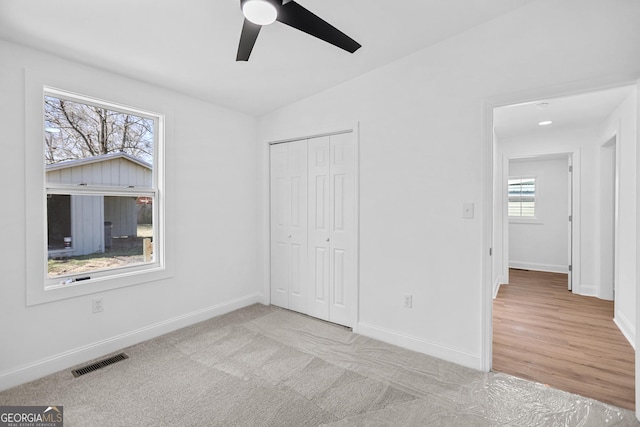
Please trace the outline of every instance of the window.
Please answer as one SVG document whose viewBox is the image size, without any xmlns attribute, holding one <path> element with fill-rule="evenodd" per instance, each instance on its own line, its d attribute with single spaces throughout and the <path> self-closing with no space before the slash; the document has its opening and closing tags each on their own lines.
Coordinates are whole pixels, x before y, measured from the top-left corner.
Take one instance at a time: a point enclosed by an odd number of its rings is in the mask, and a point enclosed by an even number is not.
<svg viewBox="0 0 640 427">
<path fill-rule="evenodd" d="M 161 189 L 158 156 L 162 119 L 159 115 L 53 89 L 44 88 L 44 131 L 43 154 L 45 173 L 46 213 L 46 265 L 45 289 L 53 289 L 73 285 L 85 285 L 111 278 L 162 268 L 162 249 L 159 224 L 162 217 L 159 200 Z"/>
<path fill-rule="evenodd" d="M 510 178 L 508 181 L 508 216 L 514 218 L 536 218 L 536 177 L 526 177 L 524 178 Z"/>
</svg>

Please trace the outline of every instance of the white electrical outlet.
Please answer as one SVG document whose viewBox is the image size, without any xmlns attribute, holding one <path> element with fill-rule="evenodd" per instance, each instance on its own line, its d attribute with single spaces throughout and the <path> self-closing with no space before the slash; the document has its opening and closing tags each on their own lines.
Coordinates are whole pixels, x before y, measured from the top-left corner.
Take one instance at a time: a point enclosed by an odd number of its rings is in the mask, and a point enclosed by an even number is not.
<svg viewBox="0 0 640 427">
<path fill-rule="evenodd" d="M 404 307 L 407 308 L 412 308 L 412 295 L 408 294 L 405 294 L 404 297 Z"/>
<path fill-rule="evenodd" d="M 93 313 L 96 313 L 101 312 L 104 310 L 103 299 L 101 298 L 97 298 L 92 300 L 92 309 Z"/>
</svg>

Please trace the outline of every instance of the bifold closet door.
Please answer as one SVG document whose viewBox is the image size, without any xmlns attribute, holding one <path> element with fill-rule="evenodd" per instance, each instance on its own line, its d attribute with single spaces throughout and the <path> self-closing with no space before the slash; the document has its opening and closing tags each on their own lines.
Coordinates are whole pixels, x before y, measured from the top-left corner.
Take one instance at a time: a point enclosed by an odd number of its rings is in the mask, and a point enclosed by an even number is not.
<svg viewBox="0 0 640 427">
<path fill-rule="evenodd" d="M 271 200 L 271 304 L 305 313 L 307 312 L 308 292 L 307 294 L 308 280 L 307 255 L 308 251 L 307 223 L 307 140 L 302 140 L 270 146 Z"/>
<path fill-rule="evenodd" d="M 330 136 L 310 139 L 308 144 L 309 156 L 308 176 L 309 184 L 309 301 L 308 314 L 326 320 L 348 326 L 354 326 L 357 293 L 356 272 L 357 259 L 356 254 L 356 156 L 353 132 Z"/>
</svg>

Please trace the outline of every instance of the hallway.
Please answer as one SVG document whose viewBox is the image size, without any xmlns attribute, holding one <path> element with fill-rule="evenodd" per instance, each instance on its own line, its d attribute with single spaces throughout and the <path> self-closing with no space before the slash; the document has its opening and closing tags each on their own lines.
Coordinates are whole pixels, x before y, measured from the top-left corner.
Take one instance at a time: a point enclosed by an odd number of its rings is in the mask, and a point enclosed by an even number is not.
<svg viewBox="0 0 640 427">
<path fill-rule="evenodd" d="M 567 289 L 567 275 L 563 274 L 510 269 L 510 284 L 501 286 L 493 305 L 493 370 L 510 374 L 629 409 L 635 410 L 635 352 L 613 321 L 613 302 L 571 294 Z"/>
</svg>

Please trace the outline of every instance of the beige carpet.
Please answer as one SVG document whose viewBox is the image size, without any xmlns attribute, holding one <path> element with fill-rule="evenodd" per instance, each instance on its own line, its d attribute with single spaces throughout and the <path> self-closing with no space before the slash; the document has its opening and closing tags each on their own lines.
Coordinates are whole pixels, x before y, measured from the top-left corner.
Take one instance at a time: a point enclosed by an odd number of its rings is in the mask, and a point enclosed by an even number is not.
<svg viewBox="0 0 640 427">
<path fill-rule="evenodd" d="M 125 349 L 128 359 L 76 378 L 67 370 L 28 384 L 0 393 L 0 405 L 60 405 L 64 406 L 65 426 L 313 426 L 317 425 L 398 426 L 636 426 L 634 413 L 503 374 L 479 372 L 353 334 L 347 329 L 274 307 L 254 305 Z"/>
</svg>

